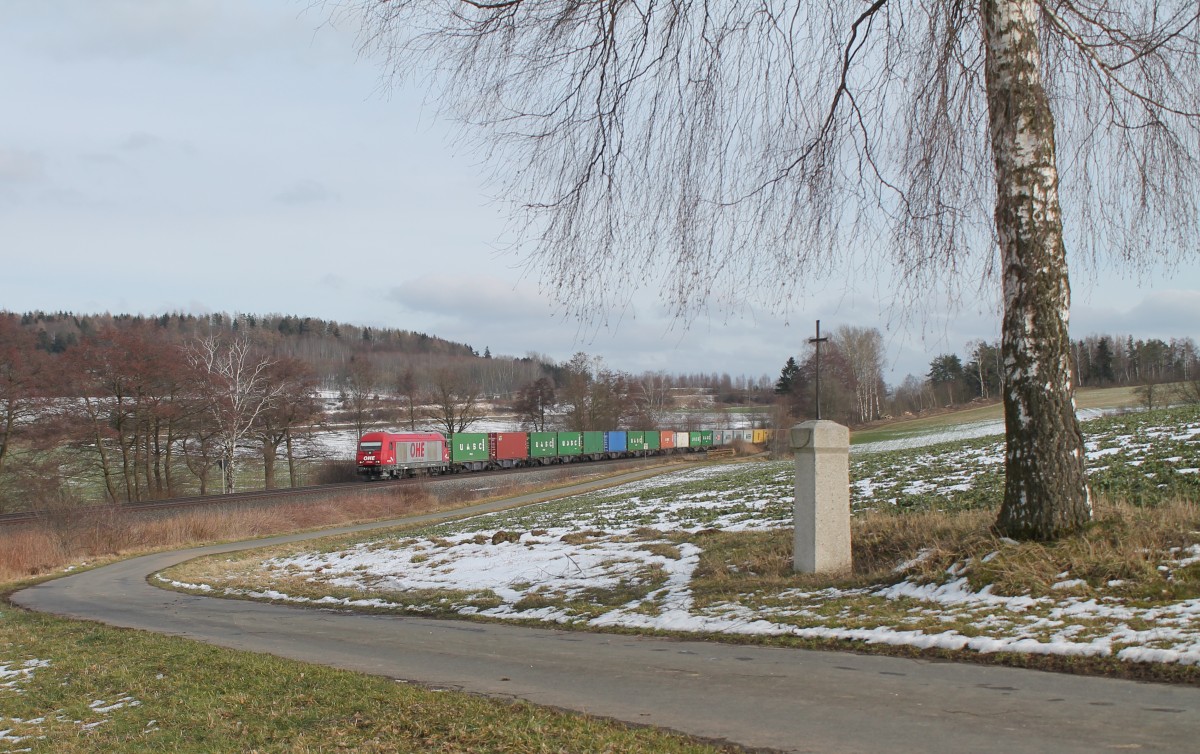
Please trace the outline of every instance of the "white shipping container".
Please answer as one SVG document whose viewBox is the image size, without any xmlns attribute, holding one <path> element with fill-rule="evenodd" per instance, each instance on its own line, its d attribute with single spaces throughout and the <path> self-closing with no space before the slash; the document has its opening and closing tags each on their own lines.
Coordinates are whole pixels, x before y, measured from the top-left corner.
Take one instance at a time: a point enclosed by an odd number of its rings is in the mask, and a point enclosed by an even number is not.
<svg viewBox="0 0 1200 754">
<path fill-rule="evenodd" d="M 435 440 L 419 440 L 415 441 L 404 441 L 397 444 L 397 463 L 424 462 L 441 462 L 444 457 L 444 441 L 440 442 Z"/>
</svg>

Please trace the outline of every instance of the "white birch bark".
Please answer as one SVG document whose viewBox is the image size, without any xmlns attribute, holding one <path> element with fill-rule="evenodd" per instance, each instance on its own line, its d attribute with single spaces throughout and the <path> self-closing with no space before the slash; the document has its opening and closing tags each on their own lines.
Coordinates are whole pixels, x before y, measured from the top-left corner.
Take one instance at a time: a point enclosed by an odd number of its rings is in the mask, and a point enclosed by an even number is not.
<svg viewBox="0 0 1200 754">
<path fill-rule="evenodd" d="M 211 335 L 195 343 L 189 351 L 189 360 L 198 368 L 209 376 L 212 393 L 210 397 L 209 413 L 218 431 L 218 440 L 222 451 L 224 492 L 229 494 L 235 491 L 236 450 L 253 428 L 260 414 L 272 405 L 284 388 L 283 384 L 269 386 L 266 372 L 274 362 L 268 358 L 256 356 L 248 339 L 243 337 L 226 344 Z"/>
<path fill-rule="evenodd" d="M 1034 0 L 983 0 L 981 8 L 991 140 L 997 178 L 996 225 L 999 240 L 1004 303 L 1001 346 L 1004 360 L 1004 398 L 1007 435 L 1005 496 L 997 526 L 1006 535 L 1022 538 L 1050 539 L 1083 526 L 1092 516 L 1084 465 L 1083 441 L 1075 413 L 1068 325 L 1070 294 L 1059 201 L 1053 118 L 1042 81 L 1039 39 L 1039 4 Z"/>
</svg>

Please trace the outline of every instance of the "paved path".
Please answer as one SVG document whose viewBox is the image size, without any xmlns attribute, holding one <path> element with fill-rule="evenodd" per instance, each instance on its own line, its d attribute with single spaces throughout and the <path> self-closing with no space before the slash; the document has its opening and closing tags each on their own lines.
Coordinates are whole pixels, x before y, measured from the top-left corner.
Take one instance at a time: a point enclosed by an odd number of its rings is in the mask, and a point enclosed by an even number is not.
<svg viewBox="0 0 1200 754">
<path fill-rule="evenodd" d="M 145 556 L 49 582 L 17 593 L 12 601 L 27 608 L 167 634 L 447 688 L 508 697 L 757 747 L 798 752 L 1092 752 L 1108 750 L 1200 751 L 1200 689 L 1089 678 L 983 666 L 871 656 L 524 628 L 495 624 L 353 614 L 179 594 L 148 585 L 147 574 L 197 556 L 319 536 L 306 534 Z M 338 529 L 352 532 L 388 524 Z M 475 509 L 504 507 L 520 500 Z"/>
</svg>

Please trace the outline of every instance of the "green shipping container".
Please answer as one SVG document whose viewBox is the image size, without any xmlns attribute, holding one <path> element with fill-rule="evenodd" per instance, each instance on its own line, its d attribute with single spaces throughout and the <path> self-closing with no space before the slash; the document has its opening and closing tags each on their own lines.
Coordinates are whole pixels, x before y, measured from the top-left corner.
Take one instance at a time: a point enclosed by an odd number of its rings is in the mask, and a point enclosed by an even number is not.
<svg viewBox="0 0 1200 754">
<path fill-rule="evenodd" d="M 581 432 L 559 432 L 557 436 L 558 450 L 558 454 L 562 456 L 572 456 L 581 454 L 583 447 L 583 437 Z"/>
<path fill-rule="evenodd" d="M 694 448 L 702 447 L 702 432 L 698 431 L 691 431 L 688 433 L 689 437 L 689 447 Z"/>
<path fill-rule="evenodd" d="M 660 449 L 660 445 L 661 433 L 658 431 L 647 431 L 644 432 L 646 443 L 646 448 L 650 450 L 656 450 Z"/>
<path fill-rule="evenodd" d="M 704 447 L 712 447 L 714 443 L 713 430 L 703 430 L 701 433 L 701 445 Z"/>
<path fill-rule="evenodd" d="M 647 449 L 646 438 L 646 433 L 643 431 L 629 431 L 627 434 L 627 451 L 643 451 Z"/>
<path fill-rule="evenodd" d="M 457 433 L 453 435 L 451 454 L 451 460 L 455 462 L 476 461 L 489 461 L 489 448 L 488 435 L 484 433 Z"/>
<path fill-rule="evenodd" d="M 596 431 L 590 431 L 588 432 L 583 432 L 583 453 L 590 454 L 604 453 L 604 432 Z"/>
<path fill-rule="evenodd" d="M 553 432 L 535 432 L 529 434 L 530 458 L 539 458 L 554 457 L 558 455 L 557 442 L 557 434 Z"/>
</svg>

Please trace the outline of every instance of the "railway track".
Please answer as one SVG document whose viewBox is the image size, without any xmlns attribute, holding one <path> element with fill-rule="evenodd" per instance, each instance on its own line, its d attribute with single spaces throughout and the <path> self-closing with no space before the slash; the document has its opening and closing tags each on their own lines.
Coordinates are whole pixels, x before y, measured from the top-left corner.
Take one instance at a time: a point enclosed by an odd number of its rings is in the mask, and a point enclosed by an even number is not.
<svg viewBox="0 0 1200 754">
<path fill-rule="evenodd" d="M 434 485 L 466 483 L 477 488 L 475 482 L 498 476 L 514 479 L 534 475 L 563 479 L 600 472 L 663 463 L 661 458 L 641 459 L 629 459 L 487 471 L 394 480 L 361 481 L 300 487 L 142 501 L 73 506 L 69 508 L 22 511 L 0 514 L 0 528 L 71 518 L 114 513 L 131 514 L 173 511 L 208 507 L 269 505 L 287 502 L 315 502 L 332 496 L 349 492 L 375 494 L 413 485 Z"/>
</svg>

